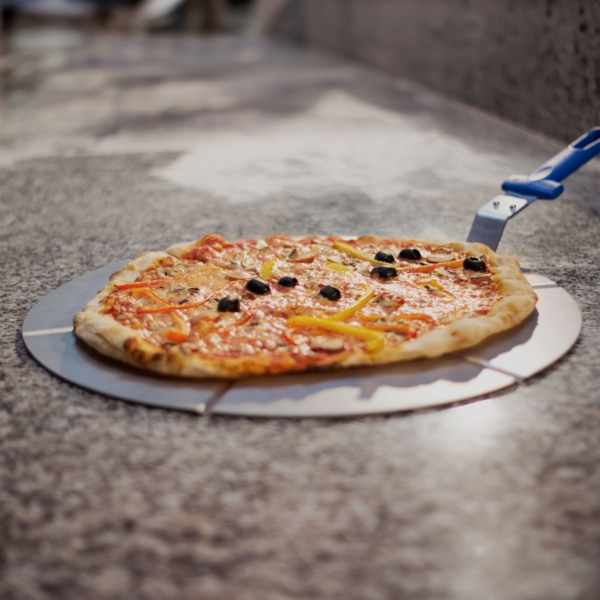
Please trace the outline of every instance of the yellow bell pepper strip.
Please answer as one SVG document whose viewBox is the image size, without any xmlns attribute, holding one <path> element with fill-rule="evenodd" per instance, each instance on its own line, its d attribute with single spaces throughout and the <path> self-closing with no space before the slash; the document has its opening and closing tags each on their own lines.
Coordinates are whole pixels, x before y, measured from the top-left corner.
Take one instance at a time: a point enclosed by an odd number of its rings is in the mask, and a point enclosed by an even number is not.
<svg viewBox="0 0 600 600">
<path fill-rule="evenodd" d="M 385 334 L 381 332 L 359 327 L 351 326 L 325 318 L 306 316 L 297 316 L 289 318 L 286 322 L 287 327 L 316 327 L 328 331 L 358 338 L 365 341 L 365 350 L 369 352 L 374 352 L 379 350 L 383 347 L 385 340 Z"/>
<path fill-rule="evenodd" d="M 344 252 L 362 260 L 365 261 L 384 266 L 390 267 L 390 263 L 379 261 L 364 254 L 350 245 L 337 241 L 333 243 L 334 248 L 340 251 Z"/>
<path fill-rule="evenodd" d="M 146 281 L 123 284 L 119 284 L 115 286 L 115 290 L 126 290 L 140 288 L 155 287 L 174 281 L 184 279 L 193 275 L 199 273 L 211 270 L 221 270 L 221 267 L 212 266 L 208 266 L 177 277 Z"/>
<path fill-rule="evenodd" d="M 277 259 L 270 259 L 262 264 L 260 273 L 262 279 L 268 279 L 272 277 L 274 265 Z"/>
<path fill-rule="evenodd" d="M 336 271 L 350 272 L 354 270 L 350 267 L 341 264 L 339 263 L 329 262 L 325 265 L 328 269 Z"/>
<path fill-rule="evenodd" d="M 340 312 L 333 315 L 327 318 L 334 321 L 341 321 L 345 320 L 364 308 L 370 301 L 374 297 L 375 293 L 375 289 L 369 289 L 369 291 L 357 302 L 353 305 Z"/>
<path fill-rule="evenodd" d="M 433 279 L 425 281 L 423 281 L 418 283 L 419 286 L 424 287 L 431 287 L 439 291 L 444 291 L 442 286 L 441 285 L 437 280 Z"/>
<path fill-rule="evenodd" d="M 410 338 L 414 337 L 416 333 L 414 329 L 407 325 L 396 324 L 386 323 L 381 324 L 374 324 L 366 325 L 365 328 L 370 330 L 394 332 L 403 334 Z"/>
<path fill-rule="evenodd" d="M 222 287 L 209 295 L 204 299 L 197 302 L 180 305 L 168 305 L 156 308 L 139 309 L 135 312 L 138 314 L 169 313 L 178 310 L 185 310 L 201 306 L 208 302 L 210 299 L 235 283 L 235 281 Z"/>
<path fill-rule="evenodd" d="M 177 312 L 173 312 L 172 316 L 178 328 L 169 329 L 166 333 L 166 337 L 171 341 L 177 343 L 183 343 L 189 339 L 191 328 L 189 321 L 183 314 L 177 314 Z"/>
<path fill-rule="evenodd" d="M 463 265 L 464 260 L 460 259 L 458 260 L 442 263 L 438 263 L 430 265 L 416 267 L 412 267 L 407 269 L 409 272 L 426 273 L 431 272 L 439 268 L 455 268 Z"/>
</svg>

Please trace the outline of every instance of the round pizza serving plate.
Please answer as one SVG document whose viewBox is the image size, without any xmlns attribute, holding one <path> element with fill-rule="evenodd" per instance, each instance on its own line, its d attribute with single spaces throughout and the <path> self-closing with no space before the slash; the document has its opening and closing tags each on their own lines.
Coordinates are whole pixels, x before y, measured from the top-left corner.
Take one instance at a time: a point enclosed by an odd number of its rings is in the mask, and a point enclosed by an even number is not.
<svg viewBox="0 0 600 600">
<path fill-rule="evenodd" d="M 492 337 L 482 344 L 467 351 L 433 360 L 421 360 L 382 367 L 303 373 L 229 381 L 223 380 L 197 380 L 153 375 L 99 355 L 74 336 L 72 318 L 108 281 L 111 274 L 130 261 L 121 261 L 88 273 L 58 288 L 40 300 L 28 314 L 23 325 L 23 336 L 27 349 L 41 365 L 59 377 L 88 390 L 123 400 L 155 407 L 210 414 L 285 418 L 354 416 L 395 412 L 442 405 L 485 396 L 513 387 L 557 361 L 573 346 L 579 335 L 582 323 L 580 311 L 572 297 L 548 279 L 534 274 L 525 274 L 539 298 L 535 312 L 518 327 Z"/>
</svg>

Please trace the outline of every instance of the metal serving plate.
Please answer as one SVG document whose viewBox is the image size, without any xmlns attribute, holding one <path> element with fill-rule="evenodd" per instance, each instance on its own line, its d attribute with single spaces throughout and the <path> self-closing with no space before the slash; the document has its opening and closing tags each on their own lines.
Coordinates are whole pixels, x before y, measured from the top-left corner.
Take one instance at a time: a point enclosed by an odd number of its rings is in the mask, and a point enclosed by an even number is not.
<svg viewBox="0 0 600 600">
<path fill-rule="evenodd" d="M 249 379 L 233 383 L 219 380 L 193 380 L 155 376 L 101 356 L 76 339 L 72 331 L 72 318 L 108 281 L 111 274 L 128 262 L 123 260 L 86 274 L 60 287 L 43 298 L 32 308 L 23 325 L 23 335 L 26 346 L 35 359 L 51 372 L 66 380 L 89 390 L 124 400 L 156 407 L 201 413 L 261 417 L 337 417 L 396 412 L 441 405 L 484 396 L 517 385 L 522 380 L 546 368 L 564 355 L 576 341 L 581 329 L 581 313 L 569 294 L 544 277 L 526 274 L 539 296 L 537 308 L 533 315 L 518 327 L 504 334 L 500 334 L 468 352 L 435 360 L 426 360 L 369 369 L 365 368 L 324 373 L 308 373 Z"/>
</svg>

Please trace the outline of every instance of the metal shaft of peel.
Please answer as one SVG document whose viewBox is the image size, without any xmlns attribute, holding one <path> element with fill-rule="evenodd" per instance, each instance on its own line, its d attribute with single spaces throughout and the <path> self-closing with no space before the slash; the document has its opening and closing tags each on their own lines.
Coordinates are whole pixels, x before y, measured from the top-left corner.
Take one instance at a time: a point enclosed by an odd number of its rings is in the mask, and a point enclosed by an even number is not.
<svg viewBox="0 0 600 600">
<path fill-rule="evenodd" d="M 528 197 L 509 194 L 506 194 L 495 197 L 478 210 L 467 238 L 467 242 L 477 242 L 485 244 L 490 248 L 495 251 L 497 248 L 503 233 L 507 221 L 520 212 L 537 199 L 532 196 Z"/>
</svg>

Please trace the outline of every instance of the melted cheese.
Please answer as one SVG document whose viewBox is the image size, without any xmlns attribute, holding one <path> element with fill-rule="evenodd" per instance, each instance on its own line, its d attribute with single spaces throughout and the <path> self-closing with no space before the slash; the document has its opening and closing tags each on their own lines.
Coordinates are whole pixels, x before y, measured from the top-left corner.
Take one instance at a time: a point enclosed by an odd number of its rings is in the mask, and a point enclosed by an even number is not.
<svg viewBox="0 0 600 600">
<path fill-rule="evenodd" d="M 192 248 L 180 259 L 162 259 L 153 265 L 133 284 L 117 285 L 105 300 L 104 312 L 122 324 L 136 329 L 145 340 L 159 347 L 178 346 L 207 360 L 247 356 L 288 357 L 282 363 L 290 371 L 290 361 L 300 368 L 328 364 L 356 351 L 372 351 L 385 346 L 394 346 L 463 317 L 485 315 L 501 297 L 492 277 L 465 270 L 461 265 L 467 253 L 457 251 L 442 265 L 427 265 L 399 259 L 389 266 L 396 268 L 399 276 L 386 280 L 370 276 L 375 254 L 382 250 L 396 256 L 408 240 L 365 238 L 348 243 L 337 238 L 296 240 L 275 236 L 264 241 L 227 242 L 218 236 L 211 236 L 199 247 Z M 245 285 L 250 278 L 261 278 L 272 288 L 269 294 L 258 296 L 247 291 Z M 240 313 L 217 312 L 217 304 L 224 295 L 240 299 Z M 336 287 L 342 293 L 339 301 L 329 301 L 319 295 L 319 290 L 328 285 Z M 280 276 L 296 277 L 299 283 L 296 287 L 286 288 L 276 285 Z M 409 241 L 425 255 L 436 254 L 437 246 Z M 316 343 L 314 337 L 324 333 L 338 342 Z M 435 278 L 425 275 L 436 268 Z"/>
</svg>

